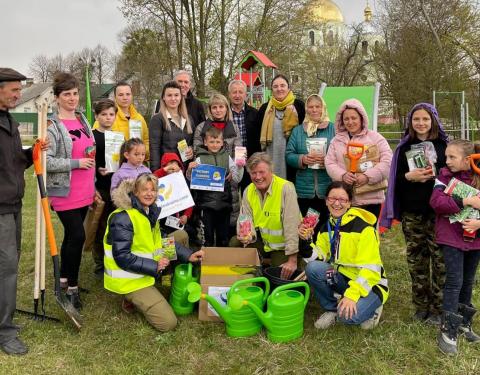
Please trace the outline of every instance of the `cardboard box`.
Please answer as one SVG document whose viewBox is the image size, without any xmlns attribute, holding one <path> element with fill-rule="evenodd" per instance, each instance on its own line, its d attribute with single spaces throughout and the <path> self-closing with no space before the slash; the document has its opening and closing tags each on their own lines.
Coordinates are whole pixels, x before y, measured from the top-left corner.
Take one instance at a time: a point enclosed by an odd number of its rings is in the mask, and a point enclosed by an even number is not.
<svg viewBox="0 0 480 375">
<path fill-rule="evenodd" d="M 220 287 L 229 287 L 235 282 L 239 280 L 255 277 L 255 271 L 247 273 L 243 273 L 248 266 L 256 267 L 260 266 L 260 262 L 256 248 L 212 247 L 203 248 L 205 255 L 201 265 L 201 273 L 200 282 L 202 289 L 202 293 L 206 293 L 211 295 L 215 292 L 223 294 L 222 301 L 225 302 L 225 294 L 229 289 Z M 209 303 L 205 300 L 201 299 L 199 303 L 199 320 L 206 321 L 215 321 L 220 322 L 223 320 L 211 309 L 209 309 Z M 217 295 L 217 299 L 221 297 Z M 240 271 L 237 274 L 236 270 Z"/>
</svg>

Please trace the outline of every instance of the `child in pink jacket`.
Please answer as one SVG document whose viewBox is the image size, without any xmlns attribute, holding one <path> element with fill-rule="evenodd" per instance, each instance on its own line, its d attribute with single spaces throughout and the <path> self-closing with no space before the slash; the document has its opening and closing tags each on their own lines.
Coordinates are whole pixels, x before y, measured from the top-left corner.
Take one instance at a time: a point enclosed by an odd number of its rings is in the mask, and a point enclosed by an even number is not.
<svg viewBox="0 0 480 375">
<path fill-rule="evenodd" d="M 368 116 L 361 102 L 355 99 L 347 99 L 340 107 L 335 118 L 336 135 L 331 142 L 325 160 L 325 164 L 327 172 L 333 181 L 343 181 L 355 187 L 360 187 L 366 184 L 373 185 L 379 183 L 388 178 L 392 155 L 392 151 L 386 139 L 380 134 L 374 131 L 368 130 Z M 347 153 L 347 143 L 352 142 L 369 146 L 376 145 L 380 155 L 380 161 L 374 165 L 370 163 L 365 163 L 362 167 L 362 172 L 353 173 L 348 170 L 344 158 Z M 354 195 L 352 205 L 358 207 L 365 209 L 371 212 L 378 218 L 383 201 L 385 197 L 383 190 L 376 190 Z"/>
</svg>

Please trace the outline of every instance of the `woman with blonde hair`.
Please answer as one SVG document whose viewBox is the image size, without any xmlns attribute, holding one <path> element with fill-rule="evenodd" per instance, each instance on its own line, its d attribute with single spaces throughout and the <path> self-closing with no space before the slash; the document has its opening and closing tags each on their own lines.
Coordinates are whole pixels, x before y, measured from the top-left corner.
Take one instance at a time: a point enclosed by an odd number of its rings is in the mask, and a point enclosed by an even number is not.
<svg viewBox="0 0 480 375">
<path fill-rule="evenodd" d="M 161 96 L 160 111 L 153 116 L 149 124 L 150 154 L 150 166 L 151 170 L 157 170 L 160 166 L 160 161 L 163 154 L 167 152 L 174 152 L 181 157 L 178 147 L 178 143 L 182 141 L 186 141 L 188 148 L 185 154 L 187 161 L 193 157 L 192 144 L 193 140 L 192 121 L 187 112 L 185 101 L 181 94 L 180 86 L 174 81 L 169 81 L 164 85 Z"/>
<path fill-rule="evenodd" d="M 212 127 L 217 128 L 223 132 L 224 146 L 229 154 L 233 159 L 234 155 L 235 147 L 243 145 L 242 143 L 238 126 L 233 123 L 233 118 L 229 103 L 226 97 L 219 93 L 214 93 L 209 97 L 207 112 L 207 120 L 201 123 L 196 128 L 193 143 L 195 152 L 199 146 L 203 145 L 206 131 Z"/>
<path fill-rule="evenodd" d="M 306 215 L 309 208 L 317 210 L 320 214 L 320 223 L 325 222 L 328 215 L 328 211 L 325 202 L 325 192 L 331 180 L 326 171 L 325 166 L 325 158 L 328 147 L 335 134 L 335 126 L 329 119 L 326 106 L 324 100 L 318 94 L 313 94 L 308 97 L 306 101 L 306 114 L 304 122 L 293 129 L 286 148 L 286 161 L 288 165 L 296 170 L 295 185 L 299 205 L 302 215 Z"/>
</svg>

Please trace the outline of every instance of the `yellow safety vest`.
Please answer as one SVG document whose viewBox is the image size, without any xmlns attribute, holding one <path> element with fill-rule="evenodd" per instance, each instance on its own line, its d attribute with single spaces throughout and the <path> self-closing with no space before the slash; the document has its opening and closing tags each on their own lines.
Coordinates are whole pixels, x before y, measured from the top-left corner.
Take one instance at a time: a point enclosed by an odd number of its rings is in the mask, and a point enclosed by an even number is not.
<svg viewBox="0 0 480 375">
<path fill-rule="evenodd" d="M 259 229 L 264 243 L 264 251 L 267 252 L 285 249 L 285 239 L 283 230 L 282 215 L 282 192 L 284 186 L 288 181 L 274 175 L 271 187 L 271 193 L 266 196 L 263 206 L 259 195 L 253 182 L 248 186 L 247 193 L 247 198 L 252 210 L 254 226 Z"/>
<path fill-rule="evenodd" d="M 126 294 L 155 284 L 154 277 L 147 275 L 126 271 L 120 268 L 115 261 L 112 252 L 112 245 L 107 243 L 109 231 L 109 225 L 106 230 L 104 238 L 104 287 L 109 291 L 120 294 Z M 143 258 L 152 259 L 156 261 L 160 260 L 160 251 L 162 244 L 159 222 L 157 221 L 155 227 L 151 230 L 150 221 L 141 213 L 135 209 L 117 209 L 109 216 L 108 221 L 109 223 L 114 214 L 124 211 L 128 214 L 133 226 L 133 239 L 131 247 L 132 254 Z"/>
</svg>

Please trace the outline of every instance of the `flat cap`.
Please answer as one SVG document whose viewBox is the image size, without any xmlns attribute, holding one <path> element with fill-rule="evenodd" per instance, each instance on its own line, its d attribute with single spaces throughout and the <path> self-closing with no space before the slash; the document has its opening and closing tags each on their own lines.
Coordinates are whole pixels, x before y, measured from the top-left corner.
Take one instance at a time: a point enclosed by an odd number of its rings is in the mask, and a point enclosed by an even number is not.
<svg viewBox="0 0 480 375">
<path fill-rule="evenodd" d="M 9 68 L 0 68 L 0 82 L 22 81 L 23 81 L 27 79 L 27 77 L 18 72 L 13 69 Z"/>
</svg>

